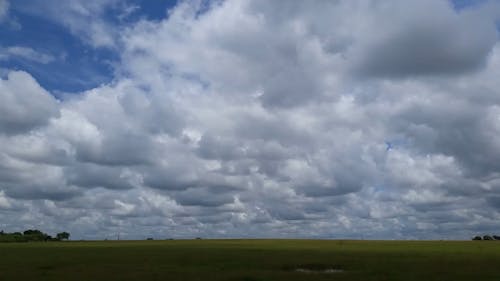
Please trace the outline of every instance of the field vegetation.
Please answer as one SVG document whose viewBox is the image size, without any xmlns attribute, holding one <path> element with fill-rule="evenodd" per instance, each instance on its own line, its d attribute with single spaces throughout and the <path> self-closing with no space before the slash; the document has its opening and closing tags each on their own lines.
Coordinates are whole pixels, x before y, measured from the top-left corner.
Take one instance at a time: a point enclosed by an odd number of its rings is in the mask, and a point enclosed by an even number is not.
<svg viewBox="0 0 500 281">
<path fill-rule="evenodd" d="M 268 281 L 319 280 L 390 280 L 421 281 L 500 280 L 500 243 L 495 241 L 375 241 L 314 240 L 196 240 L 134 241 L 56 242 L 0 243 L 0 281 L 19 280 L 177 280 L 181 281 L 202 280 Z"/>
</svg>

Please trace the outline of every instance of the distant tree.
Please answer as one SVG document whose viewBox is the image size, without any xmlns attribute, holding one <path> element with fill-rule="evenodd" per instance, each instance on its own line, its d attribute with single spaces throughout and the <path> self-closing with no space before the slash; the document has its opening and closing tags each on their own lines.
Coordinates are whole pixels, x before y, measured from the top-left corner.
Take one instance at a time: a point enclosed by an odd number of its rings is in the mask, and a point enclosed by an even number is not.
<svg viewBox="0 0 500 281">
<path fill-rule="evenodd" d="M 23 235 L 43 235 L 44 233 L 39 230 L 33 229 L 35 230 L 29 229 L 27 231 L 26 229 L 23 233 Z"/>
<path fill-rule="evenodd" d="M 39 230 L 35 229 L 29 229 L 24 231 L 22 232 L 24 233 L 18 232 L 9 233 L 5 232 L 0 232 L 0 242 L 36 242 L 53 241 L 57 241 L 60 239 L 57 239 Z M 69 234 L 68 232 L 68 236 L 69 238 Z"/>
<path fill-rule="evenodd" d="M 70 236 L 71 235 L 67 232 L 60 232 L 62 233 L 57 233 L 56 237 L 58 241 L 59 240 L 68 240 Z"/>
<path fill-rule="evenodd" d="M 493 238 L 492 237 L 488 235 L 484 235 L 483 238 L 483 240 L 493 240 Z"/>
<path fill-rule="evenodd" d="M 493 239 L 496 240 L 500 240 L 500 236 L 494 235 L 493 234 Z"/>
<path fill-rule="evenodd" d="M 29 241 L 46 241 L 46 238 L 48 235 L 44 233 L 39 230 L 35 229 L 27 229 L 29 230 L 25 230 L 23 233 L 24 240 Z"/>
<path fill-rule="evenodd" d="M 44 234 L 44 233 L 37 229 L 28 229 L 23 232 L 24 235 L 36 235 L 43 236 Z"/>
<path fill-rule="evenodd" d="M 22 232 L 24 233 L 19 232 L 7 233 L 9 232 L 0 231 L 0 242 L 36 242 L 53 241 L 68 240 L 71 235 L 67 232 L 63 232 L 59 233 L 54 237 L 36 229 L 29 229 Z"/>
<path fill-rule="evenodd" d="M 479 236 L 475 236 L 475 238 L 474 236 L 472 240 L 475 240 L 478 241 L 483 239 Z"/>
</svg>

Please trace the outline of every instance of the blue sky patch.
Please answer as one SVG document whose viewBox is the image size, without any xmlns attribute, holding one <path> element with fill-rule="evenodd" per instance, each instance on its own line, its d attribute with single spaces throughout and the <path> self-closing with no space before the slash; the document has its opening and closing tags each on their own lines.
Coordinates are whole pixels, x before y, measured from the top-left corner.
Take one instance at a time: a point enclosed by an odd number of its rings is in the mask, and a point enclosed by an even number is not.
<svg viewBox="0 0 500 281">
<path fill-rule="evenodd" d="M 451 0 L 453 6 L 456 10 L 460 10 L 465 9 L 470 7 L 480 5 L 487 1 L 485 0 Z"/>
<path fill-rule="evenodd" d="M 119 62 L 119 53 L 109 47 L 95 47 L 74 34 L 68 27 L 42 14 L 37 14 L 36 9 L 29 7 L 33 2 L 35 6 L 41 4 L 32 1 L 24 0 L 10 3 L 10 9 L 8 13 L 8 21 L 0 23 L 0 68 L 28 71 L 45 88 L 55 94 L 59 92 L 80 92 L 110 82 L 114 76 L 114 65 Z M 156 1 L 148 1 L 132 0 L 125 3 L 120 2 L 104 9 L 101 20 L 112 26 L 124 26 L 141 19 L 160 20 L 167 16 L 167 10 L 178 2 L 174 0 Z"/>
</svg>

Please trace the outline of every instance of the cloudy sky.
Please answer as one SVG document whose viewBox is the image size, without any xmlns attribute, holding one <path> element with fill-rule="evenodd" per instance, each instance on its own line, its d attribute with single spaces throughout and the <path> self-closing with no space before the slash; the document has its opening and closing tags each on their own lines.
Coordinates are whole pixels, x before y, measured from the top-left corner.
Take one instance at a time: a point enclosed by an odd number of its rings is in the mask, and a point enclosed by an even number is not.
<svg viewBox="0 0 500 281">
<path fill-rule="evenodd" d="M 201 1 L 79 0 L 0 0 L 0 229 L 12 232 L 34 227 L 49 233 L 69 231 L 75 239 L 114 239 L 118 234 L 127 239 L 212 237 L 284 237 L 386 239 L 469 239 L 472 235 L 500 233 L 500 1 L 392 0 L 284 1 L 251 0 Z"/>
</svg>

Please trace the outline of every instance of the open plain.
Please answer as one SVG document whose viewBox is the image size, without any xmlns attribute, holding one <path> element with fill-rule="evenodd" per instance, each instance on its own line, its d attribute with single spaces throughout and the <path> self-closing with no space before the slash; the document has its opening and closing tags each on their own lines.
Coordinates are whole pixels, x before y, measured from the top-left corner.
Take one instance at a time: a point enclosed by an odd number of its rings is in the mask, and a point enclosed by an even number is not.
<svg viewBox="0 0 500 281">
<path fill-rule="evenodd" d="M 204 240 L 104 241 L 8 243 L 0 244 L 0 281 L 19 280 L 158 280 L 191 281 L 232 280 L 236 281 L 349 280 L 392 280 L 419 281 L 500 280 L 500 243 L 493 241 L 362 241 L 340 240 Z"/>
</svg>

